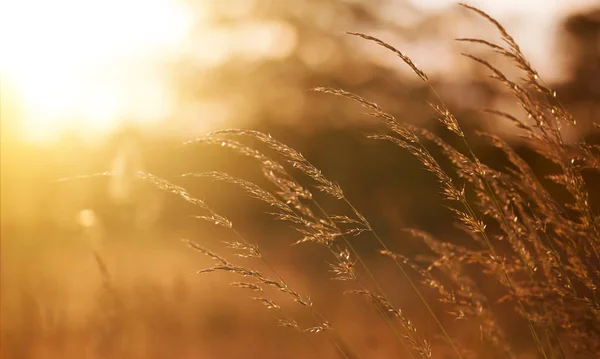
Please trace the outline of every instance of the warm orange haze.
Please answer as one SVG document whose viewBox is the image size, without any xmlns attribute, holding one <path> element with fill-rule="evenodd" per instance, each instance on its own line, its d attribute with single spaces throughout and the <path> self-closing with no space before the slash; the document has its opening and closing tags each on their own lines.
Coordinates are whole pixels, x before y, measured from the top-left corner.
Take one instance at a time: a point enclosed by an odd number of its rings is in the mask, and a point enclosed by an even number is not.
<svg viewBox="0 0 600 359">
<path fill-rule="evenodd" d="M 174 58 L 194 20 L 181 5 L 169 0 L 149 1 L 29 1 L 10 1 L 3 7 L 2 30 L 3 55 L 1 64 L 4 91 L 15 98 L 22 110 L 20 126 L 26 137 L 44 140 L 59 136 L 64 131 L 75 130 L 88 134 L 95 132 L 104 133 L 114 130 L 123 117 L 130 117 L 145 123 L 163 119 L 168 112 L 173 111 L 172 95 L 162 67 Z"/>
<path fill-rule="evenodd" d="M 595 1 L 474 1 L 463 5 L 447 0 L 308 1 L 292 0 L 122 0 L 8 1 L 0 7 L 1 222 L 0 253 L 0 354 L 1 358 L 594 358 L 600 353 L 600 92 L 600 8 Z"/>
<path fill-rule="evenodd" d="M 86 136 L 105 136 L 127 122 L 149 127 L 174 116 L 190 118 L 195 114 L 211 113 L 202 120 L 210 123 L 212 117 L 234 118 L 236 115 L 224 115 L 227 99 L 206 101 L 207 93 L 201 93 L 187 110 L 178 107 L 182 101 L 175 90 L 173 70 L 182 61 L 195 61 L 200 68 L 208 69 L 236 58 L 254 62 L 277 58 L 288 58 L 295 49 L 306 62 L 320 61 L 319 57 L 331 56 L 331 46 L 322 45 L 298 49 L 297 30 L 282 18 L 263 19 L 251 13 L 262 7 L 260 2 L 252 0 L 232 0 L 223 2 L 203 1 L 188 2 L 175 0 L 129 1 L 53 1 L 26 0 L 8 2 L 3 6 L 1 26 L 3 49 L 0 65 L 3 76 L 3 97 L 18 109 L 18 127 L 22 136 L 30 140 L 41 141 L 55 140 L 66 132 L 75 131 Z M 493 11 L 503 19 L 517 18 L 519 33 L 525 46 L 532 46 L 530 53 L 536 59 L 546 57 L 553 47 L 553 27 L 566 12 L 588 7 L 593 3 L 583 0 L 571 2 L 567 7 L 563 2 L 532 1 L 480 2 L 489 11 Z M 415 24 L 431 13 L 447 11 L 455 3 L 447 0 L 432 0 L 419 2 L 390 1 L 371 10 L 386 21 Z M 424 51 L 421 62 L 436 71 L 450 72 L 447 61 L 429 55 L 429 49 L 415 40 L 408 44 L 416 55 Z M 560 61 L 544 62 L 539 64 L 551 78 L 559 78 Z M 335 6 L 316 15 L 316 26 L 330 26 Z M 228 25 L 219 24 L 218 12 L 224 12 L 241 21 Z M 382 26 L 374 30 L 394 33 Z M 448 45 L 439 40 L 441 51 Z"/>
</svg>

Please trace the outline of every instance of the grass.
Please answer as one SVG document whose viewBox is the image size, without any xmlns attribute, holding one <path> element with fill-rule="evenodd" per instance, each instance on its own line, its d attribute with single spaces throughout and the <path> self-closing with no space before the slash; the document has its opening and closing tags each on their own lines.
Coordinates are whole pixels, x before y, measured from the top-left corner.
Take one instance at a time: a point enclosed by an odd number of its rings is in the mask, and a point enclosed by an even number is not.
<svg viewBox="0 0 600 359">
<path fill-rule="evenodd" d="M 429 89 L 430 106 L 444 132 L 440 134 L 405 123 L 362 95 L 335 88 L 315 88 L 316 95 L 332 95 L 362 107 L 378 125 L 378 131 L 366 134 L 367 139 L 389 142 L 418 160 L 426 174 L 438 181 L 439 193 L 456 222 L 447 234 L 458 228 L 463 238 L 440 239 L 417 228 L 404 228 L 402 240 L 418 241 L 427 251 L 415 257 L 400 252 L 397 237 L 383 234 L 346 194 L 342 187 L 295 149 L 262 132 L 246 129 L 223 129 L 184 143 L 188 146 L 210 146 L 235 153 L 260 170 L 264 180 L 258 183 L 217 171 L 185 173 L 172 181 L 139 171 L 138 179 L 193 205 L 199 212 L 192 217 L 215 226 L 214 237 L 225 232 L 228 239 L 218 251 L 186 237 L 182 242 L 211 264 L 196 273 L 216 276 L 217 280 L 234 276 L 231 286 L 248 294 L 249 298 L 267 309 L 282 330 L 291 329 L 304 349 L 298 356 L 356 358 L 370 357 L 346 327 L 360 320 L 360 312 L 332 299 L 312 298 L 290 276 L 275 251 L 263 250 L 245 229 L 179 184 L 194 181 L 220 181 L 264 204 L 273 220 L 297 232 L 293 250 L 306 250 L 325 261 L 320 277 L 333 281 L 331 286 L 375 313 L 378 319 L 357 330 L 366 338 L 390 337 L 400 358 L 513 358 L 530 356 L 547 359 L 593 357 L 600 353 L 600 304 L 598 299 L 600 235 L 600 220 L 591 203 L 585 171 L 600 171 L 600 145 L 565 142 L 562 128 L 577 125 L 552 90 L 542 80 L 504 27 L 484 12 L 464 4 L 464 8 L 496 27 L 504 43 L 500 45 L 476 38 L 456 39 L 471 46 L 482 46 L 508 60 L 525 75 L 518 81 L 512 80 L 486 59 L 464 53 L 465 57 L 489 70 L 491 77 L 512 94 L 525 116 L 515 115 L 494 108 L 482 111 L 514 125 L 527 147 L 552 165 L 552 173 L 541 175 L 503 139 L 491 133 L 473 131 L 452 113 L 425 73 L 407 55 L 385 41 L 366 34 L 352 32 L 347 34 L 393 52 Z M 92 328 L 81 326 L 82 341 L 94 357 L 144 357 L 245 356 L 270 357 L 263 349 L 247 348 L 241 343 L 219 342 L 194 354 L 194 349 L 185 347 L 186 335 L 207 336 L 195 322 L 206 315 L 201 309 L 214 306 L 207 301 L 194 302 L 180 294 L 166 295 L 154 287 L 132 289 L 119 283 L 100 250 L 92 253 L 101 284 Z M 23 323 L 19 357 L 31 357 L 37 332 L 45 346 L 61 344 L 37 327 L 48 320 L 36 318 L 42 297 L 22 292 L 19 309 L 31 321 Z M 249 314 L 221 308 L 209 330 L 231 334 L 220 316 L 236 317 L 241 322 L 251 317 L 264 317 L 256 306 L 247 306 Z M 144 351 L 140 325 L 167 339 L 159 352 Z M 502 166 L 484 161 L 473 145 L 477 140 L 497 149 Z M 241 329 L 251 332 L 252 341 L 265 340 L 277 344 L 286 334 L 262 336 L 243 324 Z M 287 340 L 284 349 L 272 349 L 274 358 L 300 350 L 297 343 L 290 347 Z M 326 309 L 331 303 L 347 310 L 343 321 Z M 370 241 L 379 259 L 375 263 L 359 242 Z M 295 271 L 315 270 L 303 262 Z M 57 334 L 69 326 L 57 320 Z M 233 296 L 228 287 L 223 299 Z M 392 270 L 381 272 L 383 264 Z M 173 322 L 185 323 L 180 329 Z"/>
<path fill-rule="evenodd" d="M 510 333 L 513 328 L 503 326 L 495 310 L 500 302 L 519 315 L 528 330 L 530 342 L 541 358 L 563 358 L 600 352 L 598 284 L 599 269 L 600 221 L 591 207 L 583 170 L 600 171 L 597 145 L 584 143 L 570 144 L 563 141 L 561 128 L 577 124 L 526 59 L 517 44 L 502 25 L 481 10 L 461 4 L 496 27 L 504 43 L 500 45 L 476 38 L 462 38 L 456 40 L 485 47 L 511 61 L 526 76 L 517 83 L 485 59 L 469 54 L 462 55 L 488 69 L 492 77 L 512 94 L 526 115 L 524 119 L 496 109 L 484 109 L 488 113 L 512 122 L 531 149 L 554 165 L 554 172 L 542 178 L 502 138 L 490 133 L 469 133 L 451 112 L 426 75 L 407 55 L 380 39 L 362 33 L 348 33 L 394 52 L 430 90 L 432 100 L 429 104 L 443 127 L 457 140 L 454 147 L 429 130 L 408 125 L 367 99 L 342 89 L 316 88 L 316 92 L 335 95 L 359 104 L 381 125 L 381 132 L 367 134 L 368 139 L 388 141 L 413 155 L 438 182 L 441 194 L 468 241 L 467 246 L 437 239 L 419 229 L 406 229 L 406 233 L 426 244 L 433 256 L 428 258 L 409 258 L 391 250 L 388 243 L 395 238 L 382 238 L 367 219 L 345 195 L 342 188 L 296 150 L 259 131 L 234 129 L 217 131 L 187 143 L 191 145 L 218 145 L 253 160 L 270 184 L 269 189 L 222 172 L 190 173 L 182 177 L 200 177 L 225 182 L 242 189 L 251 197 L 268 205 L 274 220 L 283 221 L 301 235 L 295 245 L 318 244 L 329 256 L 329 274 L 333 280 L 349 282 L 352 288 L 345 293 L 367 298 L 405 352 L 405 357 L 424 358 L 435 356 L 434 348 L 448 347 L 452 357 L 465 358 L 477 355 L 448 330 L 448 313 L 460 320 L 476 323 L 482 340 L 497 357 L 517 357 Z M 193 197 L 182 188 L 160 179 L 141 174 L 159 187 L 200 206 L 205 213 L 197 218 L 231 229 L 237 240 L 228 244 L 235 254 L 248 260 L 241 266 L 189 240 L 189 246 L 214 260 L 215 265 L 198 273 L 225 271 L 241 277 L 233 285 L 254 293 L 251 298 L 262 303 L 272 311 L 280 324 L 294 329 L 310 343 L 314 334 L 323 333 L 343 358 L 359 358 L 358 354 L 310 299 L 290 286 L 255 244 L 245 238 L 230 220 L 212 210 L 206 203 Z M 406 283 L 435 326 L 437 334 L 424 338 L 413 321 L 391 299 L 377 276 L 352 243 L 355 236 L 368 237 L 377 244 L 381 259 L 393 262 L 399 281 Z M 277 299 L 264 295 L 266 287 L 274 288 L 305 309 L 313 319 L 313 325 L 302 327 L 283 310 Z M 501 151 L 507 164 L 501 169 L 491 168 L 473 150 L 473 140 L 482 140 Z M 347 214 L 331 213 L 320 201 L 324 195 L 347 206 Z M 502 291 L 491 298 L 480 285 L 493 280 Z M 547 180 L 561 187 L 568 195 L 560 198 L 548 189 Z M 252 261 L 262 261 L 269 273 L 250 269 Z M 468 267 L 484 274 L 484 279 L 470 277 Z M 438 158 L 432 154 L 431 145 L 444 157 Z M 450 162 L 450 171 L 439 164 Z"/>
</svg>

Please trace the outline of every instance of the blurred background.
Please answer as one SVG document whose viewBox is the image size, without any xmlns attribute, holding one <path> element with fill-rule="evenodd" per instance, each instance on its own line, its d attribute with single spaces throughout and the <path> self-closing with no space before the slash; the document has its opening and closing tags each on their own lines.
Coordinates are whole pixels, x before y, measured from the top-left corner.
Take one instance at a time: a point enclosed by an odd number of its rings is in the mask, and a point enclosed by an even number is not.
<svg viewBox="0 0 600 359">
<path fill-rule="evenodd" d="M 279 326 L 265 307 L 246 298 L 246 291 L 226 285 L 234 279 L 226 275 L 194 275 L 196 271 L 212 263 L 179 241 L 184 237 L 226 254 L 221 241 L 231 239 L 231 232 L 190 218 L 198 209 L 134 179 L 139 169 L 179 183 L 235 223 L 236 227 L 255 243 L 295 287 L 308 294 L 363 358 L 390 357 L 403 352 L 374 311 L 360 298 L 344 297 L 345 284 L 330 281 L 325 250 L 312 245 L 289 247 L 299 235 L 264 216 L 266 208 L 234 188 L 203 179 L 176 178 L 185 172 L 221 170 L 260 183 L 260 173 L 253 163 L 220 147 L 180 145 L 210 130 L 241 127 L 261 130 L 298 149 L 330 179 L 341 184 L 348 196 L 397 250 L 410 257 L 419 253 L 419 244 L 402 237 L 401 228 L 416 227 L 453 241 L 451 218 L 442 205 L 435 181 L 412 157 L 393 146 L 364 139 L 363 133 L 377 131 L 380 127 L 353 103 L 310 91 L 315 86 L 342 88 L 374 101 L 399 119 L 438 131 L 426 101 L 430 93 L 409 68 L 390 52 L 344 32 L 362 32 L 381 38 L 407 54 L 427 73 L 444 100 L 466 127 L 497 132 L 519 148 L 519 140 L 512 126 L 481 112 L 484 107 L 519 114 L 515 100 L 490 79 L 486 71 L 459 54 L 464 51 L 489 59 L 514 78 L 520 73 L 482 47 L 453 41 L 461 37 L 480 37 L 497 43 L 500 38 L 492 26 L 449 0 L 133 0 L 75 1 L 9 0 L 0 5 L 1 145 L 1 358 L 285 358 L 315 356 L 299 334 Z M 566 134 L 567 140 L 599 140 L 590 123 L 600 115 L 600 6 L 596 0 L 473 0 L 469 2 L 497 18 L 515 38 L 534 67 L 576 118 L 579 126 Z M 405 295 L 406 284 L 396 282 L 368 239 L 355 240 L 401 308 L 436 342 L 435 328 L 415 299 Z M 335 351 L 323 336 L 310 339 L 322 357 L 335 357 Z M 468 329 L 449 321 L 457 337 L 478 346 Z M 114 170 L 115 177 L 74 177 Z M 484 159 L 494 154 L 473 140 Z M 524 356 L 535 357 L 535 348 L 518 348 Z M 307 314 L 290 306 L 299 319 Z M 591 198 L 598 205 L 600 197 L 594 191 Z M 258 268 L 260 263 L 239 261 Z"/>
</svg>

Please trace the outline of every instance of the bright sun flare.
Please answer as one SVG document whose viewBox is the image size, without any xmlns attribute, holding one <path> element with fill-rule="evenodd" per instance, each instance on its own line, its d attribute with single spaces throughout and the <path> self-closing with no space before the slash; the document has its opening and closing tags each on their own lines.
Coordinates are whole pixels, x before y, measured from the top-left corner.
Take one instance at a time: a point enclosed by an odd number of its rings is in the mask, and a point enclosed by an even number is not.
<svg viewBox="0 0 600 359">
<path fill-rule="evenodd" d="M 86 134 L 111 131 L 122 121 L 155 121 L 165 116 L 172 105 L 171 94 L 160 67 L 176 53 L 191 24 L 191 19 L 180 5 L 172 0 L 7 0 L 0 12 L 0 72 L 2 76 L 2 94 L 10 93 L 10 97 L 16 100 L 19 110 L 18 127 L 28 139 L 47 140 L 69 129 Z"/>
</svg>

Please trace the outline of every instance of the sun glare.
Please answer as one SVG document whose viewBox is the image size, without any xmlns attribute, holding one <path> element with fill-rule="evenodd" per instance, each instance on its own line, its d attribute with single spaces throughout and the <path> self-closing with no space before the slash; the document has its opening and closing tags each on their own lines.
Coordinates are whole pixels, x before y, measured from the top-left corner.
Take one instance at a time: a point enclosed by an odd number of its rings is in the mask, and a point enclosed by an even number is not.
<svg viewBox="0 0 600 359">
<path fill-rule="evenodd" d="M 48 140 L 67 130 L 83 134 L 106 133 L 124 121 L 148 122 L 164 118 L 172 105 L 171 94 L 162 67 L 177 53 L 191 25 L 192 20 L 181 4 L 171 0 L 10 0 L 3 4 L 0 14 L 0 72 L 2 76 L 2 97 L 8 93 L 18 109 L 17 127 L 26 138 L 36 140 Z"/>
</svg>

